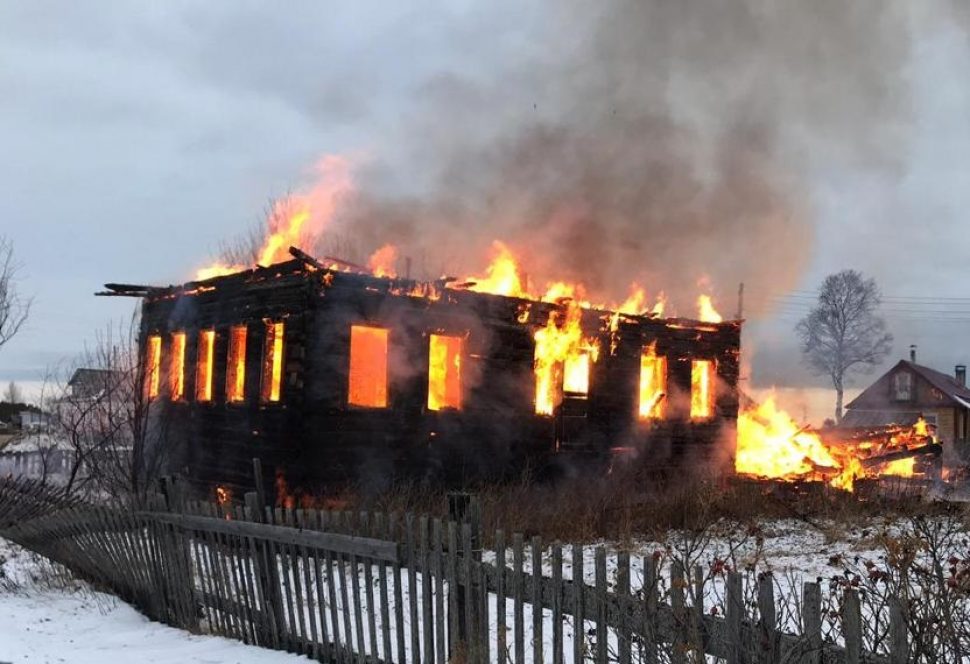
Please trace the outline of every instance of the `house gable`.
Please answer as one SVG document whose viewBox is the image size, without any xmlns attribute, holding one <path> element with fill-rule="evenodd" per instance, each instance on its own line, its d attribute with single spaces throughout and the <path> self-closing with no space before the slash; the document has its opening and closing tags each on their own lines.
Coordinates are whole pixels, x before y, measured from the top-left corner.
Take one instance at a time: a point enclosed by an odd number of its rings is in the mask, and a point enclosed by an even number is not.
<svg viewBox="0 0 970 664">
<path fill-rule="evenodd" d="M 953 396 L 959 386 L 954 380 L 953 385 L 941 384 L 941 379 L 944 375 L 904 360 L 902 360 L 877 380 L 846 406 L 850 409 L 890 411 L 894 410 L 909 411 L 928 410 L 951 406 L 964 406 Z"/>
</svg>

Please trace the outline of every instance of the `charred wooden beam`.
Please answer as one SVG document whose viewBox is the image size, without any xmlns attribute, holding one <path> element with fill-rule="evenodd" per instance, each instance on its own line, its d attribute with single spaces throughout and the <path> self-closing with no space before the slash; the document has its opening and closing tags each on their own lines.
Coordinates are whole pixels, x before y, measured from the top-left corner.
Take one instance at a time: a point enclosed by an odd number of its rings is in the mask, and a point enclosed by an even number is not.
<svg viewBox="0 0 970 664">
<path fill-rule="evenodd" d="M 931 443 L 917 447 L 903 450 L 899 450 L 861 460 L 861 465 L 866 468 L 869 468 L 898 460 L 929 455 L 937 456 L 941 455 L 943 450 L 942 445 L 935 443 Z"/>
</svg>

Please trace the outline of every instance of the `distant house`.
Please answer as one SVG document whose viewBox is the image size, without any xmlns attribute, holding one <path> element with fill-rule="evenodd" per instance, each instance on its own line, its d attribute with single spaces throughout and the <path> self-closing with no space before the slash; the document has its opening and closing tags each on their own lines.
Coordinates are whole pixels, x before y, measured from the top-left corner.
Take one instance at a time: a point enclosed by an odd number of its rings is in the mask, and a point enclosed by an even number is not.
<svg viewBox="0 0 970 664">
<path fill-rule="evenodd" d="M 72 398 L 95 398 L 108 391 L 118 381 L 118 372 L 110 370 L 85 368 L 77 368 L 67 383 Z"/>
<path fill-rule="evenodd" d="M 914 352 L 909 360 L 902 360 L 877 380 L 847 405 L 847 411 L 841 423 L 842 427 L 878 427 L 892 424 L 907 425 L 913 424 L 921 415 L 931 424 L 936 425 L 938 438 L 945 443 L 967 442 L 970 432 L 970 392 L 966 384 L 966 365 L 957 365 L 952 376 L 928 367 L 916 364 Z"/>
<path fill-rule="evenodd" d="M 13 415 L 14 425 L 18 425 L 21 431 L 40 431 L 50 427 L 50 415 L 37 409 L 24 409 Z"/>
</svg>

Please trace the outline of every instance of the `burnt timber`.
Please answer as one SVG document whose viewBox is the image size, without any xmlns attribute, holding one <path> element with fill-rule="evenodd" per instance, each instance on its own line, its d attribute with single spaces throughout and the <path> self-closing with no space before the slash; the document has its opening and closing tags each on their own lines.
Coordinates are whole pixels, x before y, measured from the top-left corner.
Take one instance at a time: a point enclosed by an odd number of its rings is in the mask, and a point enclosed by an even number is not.
<svg viewBox="0 0 970 664">
<path fill-rule="evenodd" d="M 402 479 L 456 485 L 520 475 L 526 468 L 542 472 L 578 472 L 620 457 L 665 468 L 733 463 L 721 441 L 733 441 L 738 409 L 738 381 L 741 320 L 716 323 L 626 315 L 591 309 L 582 310 L 583 332 L 599 339 L 601 353 L 591 365 L 587 395 L 564 394 L 552 417 L 535 414 L 534 333 L 560 305 L 444 287 L 446 282 L 425 283 L 328 269 L 305 255 L 299 259 L 196 282 L 166 287 L 107 285 L 110 294 L 143 297 L 140 337 L 141 358 L 146 358 L 148 337 L 161 337 L 161 390 L 152 403 L 152 442 L 164 454 L 168 468 L 188 478 L 203 492 L 218 484 L 241 489 L 252 487 L 252 458 L 260 457 L 269 482 L 275 473 L 283 473 L 290 487 L 314 492 L 349 484 L 372 490 Z M 361 408 L 348 403 L 351 325 L 377 326 L 388 330 L 387 407 Z M 433 411 L 428 408 L 429 335 L 442 334 L 462 336 L 461 408 Z M 644 421 L 638 417 L 640 355 L 649 344 L 668 361 L 664 418 Z M 285 322 L 280 400 L 271 404 L 260 398 L 266 321 Z M 713 360 L 716 373 L 713 416 L 700 421 L 690 419 L 691 366 L 693 360 Z M 226 384 L 230 328 L 242 325 L 247 329 L 243 399 L 228 403 Z M 210 401 L 195 400 L 197 346 L 201 330 L 215 330 Z M 167 391 L 169 358 L 175 333 L 185 334 L 183 397 L 174 400 Z"/>
</svg>

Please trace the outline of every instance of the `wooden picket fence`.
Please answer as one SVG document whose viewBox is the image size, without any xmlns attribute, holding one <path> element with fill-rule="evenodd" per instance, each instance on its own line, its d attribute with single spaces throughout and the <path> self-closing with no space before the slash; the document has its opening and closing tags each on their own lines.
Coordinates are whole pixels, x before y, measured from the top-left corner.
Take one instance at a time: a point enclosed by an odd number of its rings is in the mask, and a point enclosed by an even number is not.
<svg viewBox="0 0 970 664">
<path fill-rule="evenodd" d="M 171 491 L 133 509 L 64 505 L 48 499 L 49 513 L 20 508 L 29 518 L 0 527 L 0 535 L 55 561 L 140 608 L 149 617 L 182 628 L 227 636 L 247 643 L 303 654 L 321 662 L 431 662 L 565 662 L 674 663 L 718 661 L 741 663 L 907 662 L 906 629 L 900 605 L 893 605 L 889 618 L 889 647 L 884 655 L 863 652 L 863 624 L 858 595 L 847 590 L 841 615 L 841 645 L 823 641 L 821 593 L 816 583 L 803 586 L 800 634 L 783 632 L 777 625 L 773 582 L 766 576 L 756 585 L 756 602 L 745 601 L 740 575 L 727 574 L 723 610 L 713 616 L 704 603 L 704 580 L 700 572 L 672 564 L 663 585 L 652 555 L 638 561 L 642 584 L 633 589 L 630 554 L 617 553 L 612 582 L 608 577 L 606 548 L 595 548 L 592 585 L 584 580 L 584 547 L 573 544 L 570 579 L 564 573 L 564 547 L 497 531 L 484 557 L 476 502 L 466 503 L 460 521 L 405 515 L 274 509 L 260 504 L 258 494 L 247 494 L 245 505 L 231 506 L 182 501 Z M 15 502 L 17 491 L 0 491 L 0 501 Z"/>
</svg>

